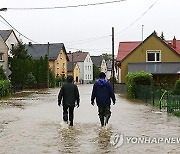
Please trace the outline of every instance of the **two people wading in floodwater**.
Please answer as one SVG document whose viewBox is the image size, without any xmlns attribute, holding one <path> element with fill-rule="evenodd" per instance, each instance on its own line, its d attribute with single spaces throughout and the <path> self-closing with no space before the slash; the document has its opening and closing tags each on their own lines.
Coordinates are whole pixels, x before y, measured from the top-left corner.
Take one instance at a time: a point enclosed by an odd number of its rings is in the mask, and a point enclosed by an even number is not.
<svg viewBox="0 0 180 154">
<path fill-rule="evenodd" d="M 98 107 L 98 113 L 102 127 L 107 125 L 110 117 L 111 115 L 110 107 L 111 103 L 111 98 L 114 106 L 116 100 L 115 97 L 111 84 L 104 78 L 106 77 L 105 73 L 101 72 L 99 75 L 99 79 L 97 80 L 93 86 L 93 88 L 91 96 L 91 103 L 94 107 L 95 102 L 94 101 L 96 98 L 96 103 Z M 64 122 L 68 123 L 69 120 L 70 124 L 68 125 L 73 126 L 74 112 L 74 108 L 75 106 L 79 107 L 80 98 L 79 97 L 79 91 L 77 87 L 73 82 L 73 78 L 72 76 L 68 76 L 67 79 L 67 83 L 63 85 L 61 89 L 60 90 L 58 97 L 58 105 L 61 106 L 61 102 L 62 100 L 63 110 L 63 118 Z"/>
</svg>

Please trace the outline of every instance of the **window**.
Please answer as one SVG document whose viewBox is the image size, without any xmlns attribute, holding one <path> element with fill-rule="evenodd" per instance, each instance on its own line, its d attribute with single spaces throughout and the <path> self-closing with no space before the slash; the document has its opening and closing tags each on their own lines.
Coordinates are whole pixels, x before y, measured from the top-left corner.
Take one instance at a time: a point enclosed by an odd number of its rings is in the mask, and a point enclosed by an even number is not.
<svg viewBox="0 0 180 154">
<path fill-rule="evenodd" d="M 62 68 L 64 71 L 65 67 L 65 63 L 63 63 L 63 66 Z"/>
<path fill-rule="evenodd" d="M 63 56 L 61 52 L 60 55 L 60 59 L 63 59 Z"/>
<path fill-rule="evenodd" d="M 3 61 L 3 53 L 0 53 L 0 61 Z"/>
<path fill-rule="evenodd" d="M 147 55 L 146 60 L 148 62 L 160 62 L 161 60 L 161 56 L 160 51 L 147 51 Z"/>
<path fill-rule="evenodd" d="M 59 62 L 57 62 L 57 69 L 59 69 Z"/>
</svg>

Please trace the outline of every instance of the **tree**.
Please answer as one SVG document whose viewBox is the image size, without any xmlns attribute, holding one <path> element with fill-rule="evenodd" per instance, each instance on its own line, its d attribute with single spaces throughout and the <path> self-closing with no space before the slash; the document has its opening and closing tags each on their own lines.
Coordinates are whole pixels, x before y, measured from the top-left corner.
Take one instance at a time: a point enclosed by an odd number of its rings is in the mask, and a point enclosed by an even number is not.
<svg viewBox="0 0 180 154">
<path fill-rule="evenodd" d="M 163 33 L 162 31 L 160 38 L 163 40 L 165 40 L 165 38 Z"/>
<path fill-rule="evenodd" d="M 30 84 L 34 84 L 36 81 L 34 75 L 33 76 L 32 72 L 30 72 L 27 77 L 27 83 Z"/>
<path fill-rule="evenodd" d="M 105 53 L 105 54 L 100 55 L 105 61 L 112 60 L 112 55 L 110 54 Z"/>
<path fill-rule="evenodd" d="M 28 55 L 27 50 L 25 48 L 25 44 L 24 44 L 21 42 L 20 42 L 15 46 L 14 46 L 11 52 L 13 56 L 10 60 L 10 70 L 12 71 L 11 78 L 12 84 L 14 85 L 19 84 L 17 85 L 22 85 L 26 84 L 28 75 L 32 70 L 33 61 L 32 60 L 30 55 Z"/>
<path fill-rule="evenodd" d="M 99 68 L 95 65 L 93 63 L 93 80 L 97 79 L 98 77 L 99 79 L 99 75 L 100 71 Z"/>
<path fill-rule="evenodd" d="M 18 44 L 12 48 L 11 53 L 13 56 L 13 58 L 24 59 L 31 58 L 31 56 L 30 56 L 25 48 L 25 44 L 22 43 L 24 42 L 18 42 Z"/>
</svg>

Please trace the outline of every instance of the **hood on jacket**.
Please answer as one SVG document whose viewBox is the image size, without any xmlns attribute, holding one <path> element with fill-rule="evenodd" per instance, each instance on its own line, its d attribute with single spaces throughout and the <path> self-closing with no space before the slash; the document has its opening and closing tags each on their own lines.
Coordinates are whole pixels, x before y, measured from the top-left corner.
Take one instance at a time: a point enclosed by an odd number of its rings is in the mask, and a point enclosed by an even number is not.
<svg viewBox="0 0 180 154">
<path fill-rule="evenodd" d="M 97 84 L 102 86 L 106 85 L 108 81 L 105 79 L 101 78 L 97 80 Z"/>
</svg>

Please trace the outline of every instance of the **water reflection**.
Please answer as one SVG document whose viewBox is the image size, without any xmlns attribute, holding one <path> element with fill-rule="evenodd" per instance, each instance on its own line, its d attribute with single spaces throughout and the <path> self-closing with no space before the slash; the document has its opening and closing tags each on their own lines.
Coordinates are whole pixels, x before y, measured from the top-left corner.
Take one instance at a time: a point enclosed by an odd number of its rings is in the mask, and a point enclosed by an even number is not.
<svg viewBox="0 0 180 154">
<path fill-rule="evenodd" d="M 82 132 L 74 127 L 70 127 L 66 125 L 68 124 L 63 124 L 60 126 L 59 133 L 60 147 L 58 151 L 60 152 L 67 153 L 75 153 L 79 152 L 79 147 L 80 145 L 78 136 L 81 134 L 81 133 Z"/>
</svg>

